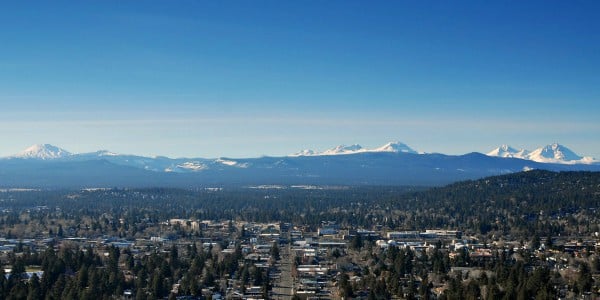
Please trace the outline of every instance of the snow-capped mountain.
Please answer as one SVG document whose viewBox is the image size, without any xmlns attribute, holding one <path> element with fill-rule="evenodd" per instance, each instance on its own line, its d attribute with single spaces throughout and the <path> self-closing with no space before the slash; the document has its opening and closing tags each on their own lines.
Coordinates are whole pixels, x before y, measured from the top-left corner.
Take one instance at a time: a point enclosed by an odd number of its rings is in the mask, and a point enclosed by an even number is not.
<svg viewBox="0 0 600 300">
<path fill-rule="evenodd" d="M 510 146 L 506 145 L 501 145 L 501 146 L 487 153 L 488 156 L 491 156 L 507 158 L 514 158 L 527 159 L 527 155 L 529 154 L 529 151 L 522 149 L 518 150 Z"/>
<path fill-rule="evenodd" d="M 328 150 L 327 150 L 320 154 L 321 155 L 336 155 L 353 154 L 361 152 L 364 152 L 365 150 L 361 145 L 357 144 L 355 144 L 348 146 L 344 145 L 340 145 Z"/>
<path fill-rule="evenodd" d="M 293 157 L 304 156 L 320 156 L 339 155 L 356 154 L 365 152 L 370 150 L 364 148 L 358 144 L 348 145 L 340 145 L 322 152 L 318 152 L 310 149 L 303 150 L 298 152 L 287 156 Z"/>
<path fill-rule="evenodd" d="M 13 156 L 14 158 L 31 159 L 36 159 L 45 160 L 61 158 L 67 157 L 72 155 L 71 153 L 61 148 L 48 144 L 37 144 L 31 146 L 24 150 L 18 153 Z"/>
<path fill-rule="evenodd" d="M 418 154 L 418 153 L 407 145 L 403 143 L 399 142 L 390 142 L 378 148 L 371 150 L 371 152 L 388 152 L 401 153 L 405 153 Z"/>
<path fill-rule="evenodd" d="M 290 155 L 288 155 L 292 157 L 303 156 L 313 156 L 319 154 L 313 150 L 309 149 L 306 149 L 299 152 Z"/>
<path fill-rule="evenodd" d="M 419 154 L 407 145 L 403 143 L 399 142 L 390 142 L 378 148 L 370 149 L 364 148 L 358 144 L 349 145 L 349 146 L 344 145 L 340 145 L 322 152 L 318 152 L 311 150 L 303 150 L 297 153 L 288 156 L 292 157 L 303 156 L 320 156 L 341 155 L 345 155 L 362 153 L 385 152 L 400 153 L 404 153 Z"/>
<path fill-rule="evenodd" d="M 568 148 L 558 143 L 554 143 L 537 149 L 531 152 L 523 149 L 517 150 L 507 145 L 503 145 L 486 154 L 490 156 L 509 158 L 518 158 L 543 163 L 572 164 L 593 164 L 599 162 L 591 157 L 584 157 L 580 156 Z"/>
<path fill-rule="evenodd" d="M 545 160 L 568 161 L 580 160 L 583 158 L 576 154 L 571 150 L 557 143 L 553 143 L 555 144 L 548 145 L 537 149 L 532 152 L 529 156 L 531 160 L 541 161 Z"/>
<path fill-rule="evenodd" d="M 166 172 L 178 172 L 182 173 L 188 171 L 189 171 L 195 172 L 207 169 L 208 167 L 204 164 L 200 162 L 196 161 L 191 161 L 187 162 L 183 162 L 185 163 L 178 164 L 173 167 L 168 167 L 163 170 Z"/>
</svg>

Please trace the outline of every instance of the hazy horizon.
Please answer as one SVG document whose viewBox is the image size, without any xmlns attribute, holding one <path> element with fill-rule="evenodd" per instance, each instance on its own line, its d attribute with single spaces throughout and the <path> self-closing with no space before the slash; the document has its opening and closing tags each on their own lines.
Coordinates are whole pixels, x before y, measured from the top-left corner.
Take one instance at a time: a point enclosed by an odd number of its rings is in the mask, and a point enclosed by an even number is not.
<svg viewBox="0 0 600 300">
<path fill-rule="evenodd" d="M 215 156 L 202 156 L 197 154 L 193 154 L 188 156 L 175 156 L 137 153 L 118 153 L 106 148 L 100 148 L 91 150 L 79 151 L 72 151 L 56 144 L 48 143 L 36 143 L 8 155 L 0 155 L 0 158 L 6 158 L 17 157 L 23 153 L 30 151 L 30 148 L 38 146 L 51 146 L 68 152 L 75 155 L 92 153 L 105 151 L 119 155 L 137 155 L 149 157 L 187 158 L 256 158 L 264 156 L 278 157 L 281 156 L 297 156 L 312 155 L 301 152 L 309 150 L 314 151 L 314 155 L 327 155 L 327 151 L 334 151 L 335 148 L 342 146 L 354 146 L 358 143 L 334 145 L 325 149 L 317 149 L 308 147 L 291 153 L 283 154 L 272 154 L 266 153 L 261 155 L 251 156 L 237 156 L 239 157 L 221 155 Z M 540 148 L 552 146 L 556 143 L 536 146 L 531 148 L 516 147 L 512 145 L 502 144 L 497 145 L 494 149 L 491 148 L 485 151 L 474 150 L 463 153 L 445 153 L 438 151 L 422 151 L 412 145 L 409 145 L 400 141 L 391 141 L 377 145 L 371 145 L 357 144 L 365 151 L 380 151 L 379 148 L 387 146 L 389 144 L 395 144 L 399 143 L 407 146 L 412 150 L 420 154 L 436 153 L 448 155 L 462 155 L 474 152 L 478 152 L 482 154 L 488 154 L 490 151 L 495 150 L 499 147 L 508 146 L 513 148 L 518 151 L 523 150 L 531 152 Z M 582 157 L 587 158 L 592 156 L 580 153 L 575 149 L 570 148 L 568 145 L 557 143 L 565 147 Z M 494 153 L 489 155 L 495 156 Z"/>
</svg>

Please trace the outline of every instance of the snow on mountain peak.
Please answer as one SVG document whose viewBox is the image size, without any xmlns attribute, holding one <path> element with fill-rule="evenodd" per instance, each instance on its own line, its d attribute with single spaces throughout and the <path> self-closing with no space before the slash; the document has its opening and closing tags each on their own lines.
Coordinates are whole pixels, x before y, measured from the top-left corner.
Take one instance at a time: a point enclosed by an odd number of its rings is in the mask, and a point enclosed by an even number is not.
<svg viewBox="0 0 600 300">
<path fill-rule="evenodd" d="M 352 154 L 360 152 L 364 152 L 364 149 L 358 144 L 354 144 L 349 146 L 344 145 L 340 145 L 334 148 L 325 151 L 320 155 L 329 155 L 348 154 Z"/>
<path fill-rule="evenodd" d="M 248 168 L 250 164 L 246 163 L 240 163 L 237 161 L 229 159 L 223 158 L 219 158 L 215 160 L 215 162 L 221 164 L 233 167 L 244 168 Z"/>
<path fill-rule="evenodd" d="M 373 152 L 385 152 L 404 153 L 408 153 L 417 154 L 417 152 L 404 143 L 398 142 L 390 142 L 380 147 L 373 150 Z"/>
<path fill-rule="evenodd" d="M 313 150 L 310 149 L 306 149 L 301 151 L 290 155 L 290 156 L 294 157 L 301 156 L 313 156 L 319 154 Z"/>
<path fill-rule="evenodd" d="M 32 159 L 39 159 L 44 160 L 62 158 L 72 155 L 71 153 L 61 148 L 48 144 L 37 144 L 29 147 L 13 156 L 13 157 L 17 158 Z"/>
<path fill-rule="evenodd" d="M 311 156 L 334 155 L 341 155 L 363 153 L 383 152 L 402 153 L 406 153 L 417 154 L 419 153 L 405 144 L 400 142 L 390 142 L 378 148 L 370 149 L 364 148 L 358 144 L 349 145 L 349 146 L 344 145 L 340 145 L 322 152 L 318 152 L 311 150 L 303 150 L 299 152 L 289 155 L 289 156 L 293 157 L 302 156 Z"/>
<path fill-rule="evenodd" d="M 529 153 L 529 151 L 522 149 L 518 150 L 508 145 L 504 144 L 486 154 L 489 156 L 492 156 L 508 158 L 517 158 L 526 159 L 526 158 Z"/>
<path fill-rule="evenodd" d="M 502 145 L 497 149 L 505 152 L 516 153 L 517 151 L 517 150 L 506 144 L 504 144 Z"/>
<path fill-rule="evenodd" d="M 581 157 L 568 148 L 557 143 L 554 143 L 537 149 L 530 152 L 526 150 L 516 150 L 508 145 L 503 145 L 486 154 L 492 156 L 510 158 L 518 158 L 543 163 L 550 163 L 573 164 L 579 163 L 588 164 L 592 164 L 597 162 L 594 158 L 588 157 Z"/>
<path fill-rule="evenodd" d="M 118 154 L 110 151 L 108 150 L 100 150 L 96 152 L 97 155 L 101 157 L 102 156 L 118 156 Z"/>
<path fill-rule="evenodd" d="M 556 143 L 536 149 L 530 155 L 530 159 L 536 161 L 542 162 L 555 160 L 558 161 L 575 161 L 580 160 L 584 158 L 576 154 L 571 150 L 564 146 Z"/>
</svg>

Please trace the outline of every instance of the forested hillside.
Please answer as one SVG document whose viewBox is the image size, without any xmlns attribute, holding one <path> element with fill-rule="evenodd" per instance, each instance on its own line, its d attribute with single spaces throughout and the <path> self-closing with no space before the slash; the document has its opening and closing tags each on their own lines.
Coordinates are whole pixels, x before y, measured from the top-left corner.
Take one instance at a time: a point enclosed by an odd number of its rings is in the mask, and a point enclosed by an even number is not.
<svg viewBox="0 0 600 300">
<path fill-rule="evenodd" d="M 518 233 L 557 234 L 566 231 L 570 233 L 589 231 L 598 231 L 598 206 L 600 202 L 600 172 L 551 172 L 538 170 L 527 172 L 486 178 L 481 180 L 460 182 L 440 188 L 434 188 L 426 191 L 392 199 L 390 203 L 394 208 L 414 216 L 417 224 L 411 224 L 412 227 L 423 227 L 438 226 L 454 228 L 456 227 L 484 234 L 490 231 L 498 230 L 504 233 Z M 398 225 L 405 223 L 401 221 Z"/>
</svg>

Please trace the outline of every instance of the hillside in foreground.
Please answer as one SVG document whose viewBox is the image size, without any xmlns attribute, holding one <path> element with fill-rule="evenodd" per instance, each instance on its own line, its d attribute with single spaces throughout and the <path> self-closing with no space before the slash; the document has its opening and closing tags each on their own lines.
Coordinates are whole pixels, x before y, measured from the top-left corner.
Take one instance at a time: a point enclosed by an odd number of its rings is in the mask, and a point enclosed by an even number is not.
<svg viewBox="0 0 600 300">
<path fill-rule="evenodd" d="M 414 194 L 392 201 L 394 207 L 400 210 L 429 212 L 421 214 L 417 223 L 431 225 L 462 228 L 483 234 L 495 231 L 506 233 L 526 232 L 547 235 L 556 234 L 563 230 L 572 230 L 577 233 L 579 223 L 592 232 L 598 231 L 598 205 L 600 201 L 600 172 L 553 172 L 537 170 L 460 182 Z"/>
</svg>

